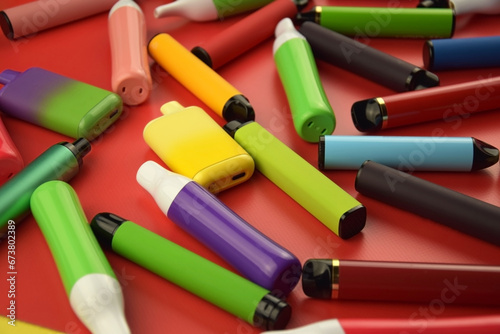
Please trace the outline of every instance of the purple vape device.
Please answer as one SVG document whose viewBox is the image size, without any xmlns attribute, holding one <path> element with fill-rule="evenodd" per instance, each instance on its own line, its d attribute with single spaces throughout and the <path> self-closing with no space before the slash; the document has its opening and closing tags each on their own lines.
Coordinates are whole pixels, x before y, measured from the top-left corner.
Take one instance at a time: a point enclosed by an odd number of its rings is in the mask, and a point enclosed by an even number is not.
<svg viewBox="0 0 500 334">
<path fill-rule="evenodd" d="M 147 161 L 138 169 L 137 178 L 138 183 L 151 194 L 160 208 L 167 217 L 223 258 L 246 278 L 267 289 L 274 295 L 281 297 L 288 295 L 298 283 L 301 275 L 301 263 L 294 255 L 258 231 L 235 213 L 212 194 L 194 181 L 184 176 L 171 172 L 152 161 Z"/>
</svg>

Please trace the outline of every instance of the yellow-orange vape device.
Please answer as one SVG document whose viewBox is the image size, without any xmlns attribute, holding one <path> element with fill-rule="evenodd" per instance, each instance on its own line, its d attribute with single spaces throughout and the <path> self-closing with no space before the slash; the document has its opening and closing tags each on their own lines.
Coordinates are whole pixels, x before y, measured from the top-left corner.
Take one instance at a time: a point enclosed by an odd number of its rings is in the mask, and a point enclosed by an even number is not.
<svg viewBox="0 0 500 334">
<path fill-rule="evenodd" d="M 244 121 L 255 120 L 255 115 L 254 110 L 247 98 L 242 94 L 226 80 L 187 49 L 171 36 L 165 33 L 160 33 L 153 37 L 148 44 L 148 50 L 151 57 L 168 73 L 204 103 L 212 110 L 227 121 L 234 120 Z"/>
</svg>

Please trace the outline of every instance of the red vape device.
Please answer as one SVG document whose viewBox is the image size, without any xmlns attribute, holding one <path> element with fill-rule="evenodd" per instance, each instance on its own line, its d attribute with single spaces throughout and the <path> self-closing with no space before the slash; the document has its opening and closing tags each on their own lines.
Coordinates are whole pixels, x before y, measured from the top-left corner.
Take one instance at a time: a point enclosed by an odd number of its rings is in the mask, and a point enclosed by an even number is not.
<svg viewBox="0 0 500 334">
<path fill-rule="evenodd" d="M 369 132 L 440 119 L 449 122 L 455 122 L 459 119 L 469 117 L 471 113 L 497 109 L 500 105 L 500 77 L 483 78 L 473 81 L 445 86 L 433 87 L 422 90 L 405 92 L 383 97 L 378 97 L 356 102 L 352 105 L 351 114 L 355 127 L 362 132 Z"/>
<path fill-rule="evenodd" d="M 21 170 L 24 166 L 23 158 L 21 156 L 17 148 L 13 142 L 0 117 L 0 185 L 4 183 L 12 176 Z"/>
<path fill-rule="evenodd" d="M 286 17 L 293 18 L 298 12 L 300 7 L 297 0 L 276 0 L 247 16 L 223 31 L 215 35 L 198 46 L 195 47 L 190 51 L 213 69 L 217 69 L 231 60 L 236 58 L 273 35 L 276 26 L 280 20 Z"/>
<path fill-rule="evenodd" d="M 421 263 L 370 261 L 326 259 L 310 259 L 304 263 L 302 281 L 304 293 L 310 297 L 324 299 L 355 300 L 389 301 L 431 303 L 437 298 L 442 304 L 461 304 L 500 305 L 500 290 L 497 285 L 500 280 L 500 266 L 463 264 Z"/>
</svg>

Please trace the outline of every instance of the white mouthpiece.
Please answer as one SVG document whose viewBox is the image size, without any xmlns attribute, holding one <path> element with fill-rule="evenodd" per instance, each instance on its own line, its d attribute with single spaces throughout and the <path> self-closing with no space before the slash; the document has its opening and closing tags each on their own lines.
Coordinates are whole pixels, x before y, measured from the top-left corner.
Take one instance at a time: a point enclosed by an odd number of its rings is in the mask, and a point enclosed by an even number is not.
<svg viewBox="0 0 500 334">
<path fill-rule="evenodd" d="M 194 181 L 182 175 L 169 171 L 153 161 L 146 161 L 139 169 L 136 176 L 138 183 L 146 190 L 150 193 L 164 214 L 167 214 L 169 208 L 172 203 L 178 194 L 184 187 L 187 184 Z"/>
<path fill-rule="evenodd" d="M 276 38 L 273 45 L 273 54 L 275 54 L 280 47 L 285 43 L 290 40 L 296 38 L 300 38 L 305 40 L 305 37 L 297 31 L 291 19 L 289 18 L 283 18 L 277 25 L 275 29 L 275 36 Z"/>
<path fill-rule="evenodd" d="M 114 278 L 108 275 L 95 273 L 84 276 L 77 281 L 73 286 L 70 293 L 70 303 L 72 308 L 79 318 L 93 334 L 107 334 L 111 333 L 118 334 L 130 334 L 131 332 L 125 319 L 123 297 L 119 282 Z"/>
<path fill-rule="evenodd" d="M 171 16 L 179 16 L 184 17 L 193 21 L 210 21 L 218 19 L 218 13 L 216 8 L 212 0 L 177 0 L 177 1 L 157 7 L 154 11 L 155 18 L 159 18 Z"/>
</svg>

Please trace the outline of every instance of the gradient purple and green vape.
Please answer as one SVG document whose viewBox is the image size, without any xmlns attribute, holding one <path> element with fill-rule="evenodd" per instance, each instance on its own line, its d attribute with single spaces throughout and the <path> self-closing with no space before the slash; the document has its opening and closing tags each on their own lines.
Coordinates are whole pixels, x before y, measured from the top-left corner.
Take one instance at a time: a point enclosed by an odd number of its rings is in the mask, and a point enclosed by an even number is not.
<svg viewBox="0 0 500 334">
<path fill-rule="evenodd" d="M 82 138 L 93 139 L 101 133 L 119 117 L 122 111 L 122 101 L 119 96 L 111 92 L 55 73 L 39 68 L 34 67 L 22 72 L 7 70 L 0 73 L 0 84 L 5 85 L 0 91 L 0 111 L 8 115 L 75 138 Z"/>
</svg>

